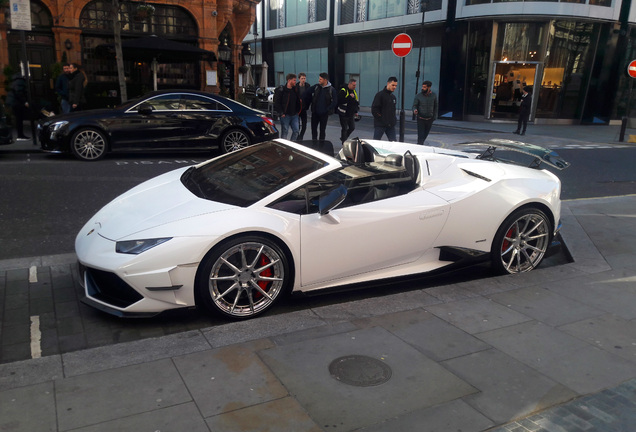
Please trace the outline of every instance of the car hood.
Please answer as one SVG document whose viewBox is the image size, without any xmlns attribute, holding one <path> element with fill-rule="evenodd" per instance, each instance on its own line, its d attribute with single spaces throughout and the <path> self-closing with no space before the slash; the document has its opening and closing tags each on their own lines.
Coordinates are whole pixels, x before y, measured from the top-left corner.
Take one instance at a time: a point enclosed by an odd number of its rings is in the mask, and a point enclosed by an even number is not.
<svg viewBox="0 0 636 432">
<path fill-rule="evenodd" d="M 100 118 L 109 118 L 115 116 L 120 115 L 120 110 L 116 109 L 96 109 L 92 110 L 89 110 L 73 112 L 65 114 L 59 114 L 45 119 L 40 121 L 41 126 L 47 126 L 56 122 L 65 121 L 72 122 L 77 119 Z"/>
<path fill-rule="evenodd" d="M 186 168 L 170 172 L 145 182 L 125 193 L 108 204 L 97 213 L 85 227 L 89 229 L 96 229 L 102 237 L 115 241 L 132 236 L 143 231 L 163 225 L 206 214 L 234 209 L 234 206 L 198 198 L 182 185 L 180 178 Z"/>
</svg>

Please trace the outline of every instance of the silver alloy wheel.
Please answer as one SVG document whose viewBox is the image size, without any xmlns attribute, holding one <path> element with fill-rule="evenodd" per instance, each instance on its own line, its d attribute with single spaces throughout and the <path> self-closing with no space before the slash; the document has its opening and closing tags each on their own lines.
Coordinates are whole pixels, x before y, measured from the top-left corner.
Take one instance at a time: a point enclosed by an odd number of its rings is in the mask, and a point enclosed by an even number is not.
<svg viewBox="0 0 636 432">
<path fill-rule="evenodd" d="M 499 255 L 499 263 L 504 271 L 508 273 L 518 273 L 530 271 L 539 265 L 547 251 L 551 238 L 550 223 L 545 215 L 537 209 L 513 214 L 502 227 L 502 231 L 497 236 L 502 238 L 495 243 L 500 245 L 497 250 Z"/>
<path fill-rule="evenodd" d="M 72 141 L 72 150 L 74 155 L 83 160 L 90 161 L 97 160 L 104 156 L 106 149 L 106 140 L 104 136 L 101 132 L 91 129 L 84 129 L 75 134 Z"/>
<path fill-rule="evenodd" d="M 285 279 L 285 271 L 284 258 L 281 253 L 264 243 L 251 241 L 234 244 L 218 256 L 212 265 L 209 277 L 209 292 L 213 305 L 225 314 L 237 318 L 247 318 L 258 314 L 269 308 L 279 296 L 283 290 Z"/>
<path fill-rule="evenodd" d="M 223 136 L 222 145 L 222 149 L 224 153 L 227 153 L 244 148 L 250 145 L 250 140 L 246 133 L 240 130 L 231 130 Z"/>
</svg>

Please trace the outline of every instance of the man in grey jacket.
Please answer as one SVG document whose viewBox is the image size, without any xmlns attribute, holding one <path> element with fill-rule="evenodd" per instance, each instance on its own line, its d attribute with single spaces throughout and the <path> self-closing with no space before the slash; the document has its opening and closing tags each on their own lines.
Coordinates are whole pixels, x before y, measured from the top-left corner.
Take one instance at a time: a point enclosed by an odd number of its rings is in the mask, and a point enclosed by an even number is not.
<svg viewBox="0 0 636 432">
<path fill-rule="evenodd" d="M 437 96 L 431 91 L 432 81 L 423 81 L 421 92 L 416 95 L 413 104 L 413 113 L 417 116 L 418 138 L 417 144 L 423 145 L 431 129 L 432 125 L 438 114 L 438 105 Z"/>
</svg>

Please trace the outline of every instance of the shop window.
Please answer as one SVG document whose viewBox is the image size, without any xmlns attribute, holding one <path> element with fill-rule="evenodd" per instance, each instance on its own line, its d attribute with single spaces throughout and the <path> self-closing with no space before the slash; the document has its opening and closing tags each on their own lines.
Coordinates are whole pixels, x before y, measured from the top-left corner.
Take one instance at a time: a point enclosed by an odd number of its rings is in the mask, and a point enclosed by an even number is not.
<svg viewBox="0 0 636 432">
<path fill-rule="evenodd" d="M 548 53 L 545 59 L 545 66 L 539 93 L 536 115 L 538 117 L 576 118 L 581 116 L 581 111 L 592 64 L 593 54 L 595 50 L 594 41 L 598 26 L 591 23 L 568 21 L 555 21 L 551 26 L 548 37 Z"/>
</svg>

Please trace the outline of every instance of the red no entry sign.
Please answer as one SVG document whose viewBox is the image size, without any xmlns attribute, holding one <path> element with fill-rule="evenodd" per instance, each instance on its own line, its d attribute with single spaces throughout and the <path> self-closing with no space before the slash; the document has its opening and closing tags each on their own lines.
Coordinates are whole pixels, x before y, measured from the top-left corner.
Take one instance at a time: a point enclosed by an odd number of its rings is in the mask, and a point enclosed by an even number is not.
<svg viewBox="0 0 636 432">
<path fill-rule="evenodd" d="M 399 57 L 405 57 L 412 51 L 413 43 L 411 38 L 408 34 L 402 33 L 396 36 L 393 40 L 392 45 L 392 50 L 395 55 Z"/>
<path fill-rule="evenodd" d="M 632 78 L 636 78 L 636 60 L 634 60 L 629 63 L 627 70 L 628 75 Z"/>
</svg>

